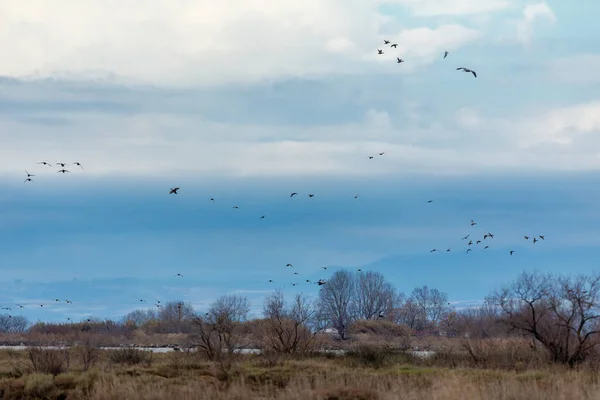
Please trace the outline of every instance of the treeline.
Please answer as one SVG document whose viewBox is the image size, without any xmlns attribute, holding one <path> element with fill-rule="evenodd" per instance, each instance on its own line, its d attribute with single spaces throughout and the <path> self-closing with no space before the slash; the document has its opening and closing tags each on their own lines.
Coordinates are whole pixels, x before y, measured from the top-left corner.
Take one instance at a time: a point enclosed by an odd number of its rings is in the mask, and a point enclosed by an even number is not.
<svg viewBox="0 0 600 400">
<path fill-rule="evenodd" d="M 380 272 L 353 272 L 338 269 L 321 289 L 315 301 L 299 293 L 289 300 L 282 291 L 274 291 L 263 300 L 262 318 L 249 320 L 250 303 L 246 297 L 235 295 L 225 295 L 215 300 L 205 312 L 196 312 L 190 304 L 179 302 L 169 302 L 156 309 L 133 311 L 118 321 L 85 321 L 74 324 L 54 324 L 38 323 L 27 327 L 27 321 L 20 317 L 0 317 L 0 329 L 4 332 L 15 332 L 64 335 L 77 331 L 132 338 L 141 332 L 147 335 L 166 334 L 184 334 L 194 346 L 214 359 L 222 357 L 223 351 L 231 355 L 236 348 L 253 346 L 277 353 L 291 353 L 311 350 L 322 344 L 324 338 L 334 337 L 345 340 L 366 329 L 373 333 L 394 337 L 426 334 L 475 339 L 513 337 L 530 338 L 547 351 L 553 361 L 575 366 L 597 350 L 600 330 L 600 275 L 560 276 L 537 272 L 521 274 L 515 281 L 489 295 L 482 306 L 457 310 L 449 304 L 447 294 L 427 286 L 416 288 L 409 294 L 400 293 Z"/>
</svg>

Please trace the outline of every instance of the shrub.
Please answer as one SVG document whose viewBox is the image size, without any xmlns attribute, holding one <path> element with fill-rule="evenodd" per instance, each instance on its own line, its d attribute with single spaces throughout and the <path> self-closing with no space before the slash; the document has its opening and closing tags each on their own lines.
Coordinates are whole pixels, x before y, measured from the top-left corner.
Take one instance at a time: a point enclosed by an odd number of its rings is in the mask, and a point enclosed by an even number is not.
<svg viewBox="0 0 600 400">
<path fill-rule="evenodd" d="M 139 350 L 131 348 L 121 349 L 112 351 L 110 355 L 110 360 L 112 363 L 119 364 L 136 365 L 142 363 L 150 364 L 152 360 L 152 353 L 147 351 Z"/>
<path fill-rule="evenodd" d="M 55 376 L 66 371 L 68 368 L 70 359 L 69 356 L 69 351 L 66 349 L 56 350 L 44 349 L 35 347 L 28 349 L 28 356 L 34 372 L 45 374 L 51 374 Z"/>
</svg>

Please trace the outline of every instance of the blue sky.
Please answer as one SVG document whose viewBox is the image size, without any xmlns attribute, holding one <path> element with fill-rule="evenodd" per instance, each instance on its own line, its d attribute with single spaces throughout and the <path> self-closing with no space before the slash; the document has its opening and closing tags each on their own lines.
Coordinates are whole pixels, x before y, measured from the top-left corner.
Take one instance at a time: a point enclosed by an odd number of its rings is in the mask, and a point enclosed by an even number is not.
<svg viewBox="0 0 600 400">
<path fill-rule="evenodd" d="M 246 294 L 258 314 L 264 295 L 274 288 L 316 296 L 317 288 L 303 281 L 325 279 L 337 268 L 379 270 L 404 293 L 424 284 L 445 291 L 459 307 L 475 302 L 525 269 L 589 273 L 595 266 L 600 208 L 597 204 L 600 161 L 600 78 L 600 32 L 591 21 L 600 5 L 572 7 L 557 2 L 409 0 L 381 2 L 328 0 L 278 3 L 277 8 L 262 9 L 257 1 L 239 1 L 239 8 L 210 3 L 188 6 L 154 0 L 139 14 L 128 12 L 125 4 L 116 19 L 90 1 L 81 1 L 77 10 L 64 6 L 30 8 L 9 3 L 1 25 L 10 39 L 0 57 L 0 176 L 0 305 L 28 304 L 15 312 L 36 320 L 118 317 L 139 307 L 139 300 L 185 300 L 202 310 L 220 294 Z M 488 249 L 465 254 L 464 234 L 480 235 L 488 230 L 496 234 Z M 38 161 L 83 163 L 64 175 Z M 387 47 L 383 56 L 375 54 L 386 38 L 399 43 L 397 51 Z M 545 234 L 547 239 L 532 246 L 521 236 Z M 455 70 L 459 65 L 477 70 L 478 78 Z M 211 7 L 212 21 L 205 21 L 201 8 Z M 24 185 L 24 169 L 37 176 Z M 300 275 L 293 277 L 285 264 L 292 263 Z M 174 185 L 182 188 L 177 196 L 167 194 Z M 55 298 L 72 300 L 74 304 L 54 303 Z M 432 247 L 453 252 L 430 254 Z M 407 61 L 397 66 L 396 55 Z"/>
</svg>

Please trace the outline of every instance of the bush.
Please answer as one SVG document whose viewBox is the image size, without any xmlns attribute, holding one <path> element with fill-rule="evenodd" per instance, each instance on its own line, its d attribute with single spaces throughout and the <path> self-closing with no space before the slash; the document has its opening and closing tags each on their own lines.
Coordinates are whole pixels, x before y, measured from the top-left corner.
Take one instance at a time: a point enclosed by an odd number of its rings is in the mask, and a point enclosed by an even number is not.
<svg viewBox="0 0 600 400">
<path fill-rule="evenodd" d="M 70 359 L 69 356 L 69 352 L 67 349 L 55 350 L 37 348 L 28 348 L 28 356 L 34 372 L 45 374 L 51 374 L 55 376 L 66 371 L 68 368 Z"/>
<path fill-rule="evenodd" d="M 112 351 L 110 355 L 110 360 L 112 363 L 119 364 L 136 365 L 142 363 L 150 364 L 152 360 L 152 353 L 147 351 L 139 350 L 131 348 L 121 349 Z"/>
<path fill-rule="evenodd" d="M 51 397 L 50 395 L 55 391 L 54 378 L 51 374 L 42 374 L 36 373 L 28 376 L 25 383 L 25 394 L 30 396 L 34 398 L 38 398 L 42 399 Z"/>
</svg>

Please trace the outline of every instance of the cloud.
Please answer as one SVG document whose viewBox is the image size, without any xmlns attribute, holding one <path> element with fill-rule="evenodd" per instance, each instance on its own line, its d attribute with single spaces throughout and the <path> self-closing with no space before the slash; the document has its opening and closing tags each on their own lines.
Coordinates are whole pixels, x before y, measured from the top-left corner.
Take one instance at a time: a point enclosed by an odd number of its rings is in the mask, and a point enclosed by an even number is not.
<svg viewBox="0 0 600 400">
<path fill-rule="evenodd" d="M 557 19 L 554 13 L 547 3 L 544 1 L 539 3 L 526 5 L 522 11 L 523 19 L 517 23 L 517 39 L 524 44 L 528 44 L 532 41 L 533 29 L 537 21 L 545 20 L 551 24 L 555 23 Z"/>
<path fill-rule="evenodd" d="M 553 84 L 582 85 L 595 85 L 600 84 L 600 76 L 597 71 L 600 70 L 600 54 L 588 53 L 590 54 L 572 54 L 567 56 L 550 59 L 543 67 L 546 69 L 546 82 Z"/>
<path fill-rule="evenodd" d="M 419 16 L 431 17 L 436 16 L 459 16 L 480 14 L 503 10 L 511 6 L 512 1 L 504 0 L 480 0 L 476 1 L 470 0 L 380 0 L 380 2 L 390 4 L 397 4 L 404 5 L 410 8 L 414 15 Z"/>
<path fill-rule="evenodd" d="M 0 16 L 0 75 L 16 77 L 50 77 L 115 82 L 143 82 L 164 85 L 215 85 L 226 82 L 271 81 L 283 78 L 315 76 L 331 73 L 340 74 L 372 70 L 374 61 L 380 62 L 383 58 L 373 57 L 376 45 L 382 41 L 381 31 L 389 24 L 391 17 L 382 15 L 378 8 L 379 2 L 358 0 L 319 0 L 266 2 L 262 0 L 233 0 L 223 4 L 207 0 L 190 1 L 148 0 L 141 9 L 136 2 L 127 1 L 57 0 L 51 3 L 41 0 L 26 2 L 4 2 Z M 385 33 L 400 42 L 402 53 L 412 58 L 416 65 L 429 60 L 444 48 L 455 49 L 479 36 L 476 31 L 454 24 L 435 27 L 423 26 L 412 29 L 398 27 Z M 424 2 L 402 1 L 419 15 L 454 15 L 490 12 L 505 8 L 509 2 L 500 0 L 458 1 L 437 1 Z"/>
</svg>

